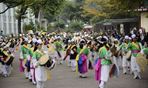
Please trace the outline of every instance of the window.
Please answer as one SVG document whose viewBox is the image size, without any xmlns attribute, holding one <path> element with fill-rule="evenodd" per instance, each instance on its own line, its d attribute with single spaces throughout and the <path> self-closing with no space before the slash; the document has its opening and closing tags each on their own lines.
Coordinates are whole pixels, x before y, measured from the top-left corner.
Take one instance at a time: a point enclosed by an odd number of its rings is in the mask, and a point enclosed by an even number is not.
<svg viewBox="0 0 148 88">
<path fill-rule="evenodd" d="M 17 23 L 14 23 L 14 33 L 17 34 Z"/>
<path fill-rule="evenodd" d="M 10 22 L 9 24 L 9 28 L 8 31 L 9 29 L 9 34 L 12 33 L 12 26 Z"/>
<path fill-rule="evenodd" d="M 7 26 L 5 22 L 4 21 L 3 28 L 5 35 L 7 31 Z"/>
<path fill-rule="evenodd" d="M 11 17 L 12 16 L 8 15 L 8 21 L 11 22 Z"/>
<path fill-rule="evenodd" d="M 6 22 L 6 15 L 4 13 L 3 17 L 3 21 Z"/>
</svg>

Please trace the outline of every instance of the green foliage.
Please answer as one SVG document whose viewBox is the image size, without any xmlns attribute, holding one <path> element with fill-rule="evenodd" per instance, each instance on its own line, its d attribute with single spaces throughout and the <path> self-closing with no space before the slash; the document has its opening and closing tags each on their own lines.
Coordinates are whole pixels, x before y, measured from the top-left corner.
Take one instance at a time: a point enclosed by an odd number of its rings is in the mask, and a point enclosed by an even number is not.
<svg viewBox="0 0 148 88">
<path fill-rule="evenodd" d="M 54 26 L 50 24 L 48 24 L 47 30 L 48 32 L 52 32 L 55 31 Z"/>
<path fill-rule="evenodd" d="M 49 14 L 53 16 L 57 14 L 61 11 L 63 4 L 65 1 L 66 0 L 36 0 L 36 2 L 34 2 L 34 4 L 29 7 L 33 10 L 33 12 L 35 15 L 35 17 L 39 17 L 38 16 L 40 9 L 42 11 L 44 15 L 48 15 Z"/>
<path fill-rule="evenodd" d="M 105 17 L 92 16 L 92 18 L 90 20 L 91 23 L 94 24 L 101 21 L 105 19 Z"/>
<path fill-rule="evenodd" d="M 144 0 L 85 0 L 85 4 L 84 2 L 83 8 L 86 16 L 87 15 L 92 15 L 92 19 L 91 20 L 95 22 L 97 20 L 94 18 L 98 18 L 100 21 L 103 17 L 103 19 L 108 18 L 123 18 L 134 17 L 140 15 L 139 12 L 135 11 L 135 9 L 138 9 L 141 5 Z"/>
<path fill-rule="evenodd" d="M 78 20 L 72 20 L 69 25 L 68 29 L 72 31 L 81 31 L 83 28 L 84 23 L 82 21 Z"/>
<path fill-rule="evenodd" d="M 16 9 L 15 10 L 15 15 L 16 19 L 19 19 L 21 16 L 21 19 L 23 19 L 27 18 L 26 14 L 28 14 L 26 12 L 27 8 L 21 5 L 22 6 L 20 6 Z M 22 11 L 23 10 L 25 11 Z"/>
<path fill-rule="evenodd" d="M 60 21 L 56 21 L 55 24 L 55 28 L 59 28 L 64 29 L 65 27 L 65 22 L 62 20 L 58 20 Z"/>
<path fill-rule="evenodd" d="M 39 29 L 38 27 L 36 31 L 45 32 L 46 30 L 44 27 L 40 26 Z"/>
<path fill-rule="evenodd" d="M 29 32 L 27 31 L 31 30 L 35 31 L 35 26 L 33 22 L 32 21 L 28 24 L 24 24 L 23 26 L 23 30 L 26 32 Z"/>
<path fill-rule="evenodd" d="M 0 0 L 0 3 L 2 3 L 6 5 L 5 11 L 4 9 L 1 13 L 0 11 L 0 14 L 6 13 L 5 12 L 11 8 L 12 8 L 22 5 L 25 7 L 31 6 L 36 0 Z"/>
<path fill-rule="evenodd" d="M 66 21 L 71 20 L 69 21 L 76 20 L 80 20 L 86 23 L 87 22 L 89 22 L 90 16 L 87 16 L 84 14 L 83 7 L 84 0 L 72 0 L 70 1 L 66 1 L 64 5 L 64 7 L 60 14 L 59 13 L 60 18 L 61 18 Z"/>
<path fill-rule="evenodd" d="M 40 23 L 36 22 L 35 25 L 33 22 L 34 26 L 34 31 L 41 31 L 39 32 L 47 31 Z"/>
</svg>

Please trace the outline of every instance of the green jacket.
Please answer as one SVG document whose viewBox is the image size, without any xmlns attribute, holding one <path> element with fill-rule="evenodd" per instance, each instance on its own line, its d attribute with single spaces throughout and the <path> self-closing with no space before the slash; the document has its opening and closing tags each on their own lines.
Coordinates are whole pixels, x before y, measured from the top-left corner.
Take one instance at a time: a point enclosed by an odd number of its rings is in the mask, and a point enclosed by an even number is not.
<svg viewBox="0 0 148 88">
<path fill-rule="evenodd" d="M 35 59 L 39 60 L 43 55 L 43 53 L 38 50 L 36 50 L 33 54 L 33 59 Z"/>
<path fill-rule="evenodd" d="M 104 65 L 108 65 L 112 64 L 111 60 L 110 59 L 110 54 L 107 50 L 105 46 L 104 46 L 100 48 L 99 51 L 99 57 L 102 59 L 101 64 Z"/>
<path fill-rule="evenodd" d="M 28 46 L 24 45 L 22 45 L 21 48 L 23 56 L 23 59 L 27 59 L 27 55 L 29 55 L 29 50 Z"/>
<path fill-rule="evenodd" d="M 54 44 L 55 46 L 57 51 L 59 51 L 63 50 L 62 46 L 62 42 L 58 41 L 54 42 Z"/>
<path fill-rule="evenodd" d="M 130 44 L 129 42 L 128 49 L 131 49 L 129 50 L 133 51 L 137 50 L 140 51 L 141 49 L 140 43 L 139 42 L 133 43 L 135 42 L 131 42 Z M 138 53 L 133 53 L 132 51 L 132 54 L 135 58 L 136 57 Z"/>
</svg>

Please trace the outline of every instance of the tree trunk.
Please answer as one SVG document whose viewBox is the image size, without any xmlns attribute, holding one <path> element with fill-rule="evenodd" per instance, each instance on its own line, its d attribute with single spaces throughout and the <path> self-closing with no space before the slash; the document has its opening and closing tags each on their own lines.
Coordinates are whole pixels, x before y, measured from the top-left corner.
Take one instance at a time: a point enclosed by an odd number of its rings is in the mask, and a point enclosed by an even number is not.
<svg viewBox="0 0 148 88">
<path fill-rule="evenodd" d="M 18 17 L 18 34 L 21 34 L 22 32 L 21 28 L 21 24 L 22 16 L 26 14 L 25 13 L 28 7 L 26 5 L 25 8 L 22 4 L 19 14 L 20 13 Z"/>
<path fill-rule="evenodd" d="M 39 14 L 39 8 L 37 7 L 35 8 L 38 8 L 38 10 L 36 10 L 34 14 L 35 16 L 35 33 L 37 31 L 39 23 L 38 18 Z"/>
<path fill-rule="evenodd" d="M 19 16 L 18 19 L 18 34 L 21 34 L 22 33 L 21 26 L 21 16 Z"/>
</svg>

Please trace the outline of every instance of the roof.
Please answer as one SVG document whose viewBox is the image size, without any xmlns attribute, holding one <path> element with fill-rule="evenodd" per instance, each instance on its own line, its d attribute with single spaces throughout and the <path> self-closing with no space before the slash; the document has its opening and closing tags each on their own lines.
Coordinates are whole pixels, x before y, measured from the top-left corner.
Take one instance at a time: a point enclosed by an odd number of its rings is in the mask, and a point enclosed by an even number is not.
<svg viewBox="0 0 148 88">
<path fill-rule="evenodd" d="M 132 22 L 137 22 L 139 20 L 136 18 L 127 18 L 123 19 L 106 19 L 102 21 L 97 23 L 98 24 L 108 25 L 115 24 L 123 23 Z"/>
</svg>

